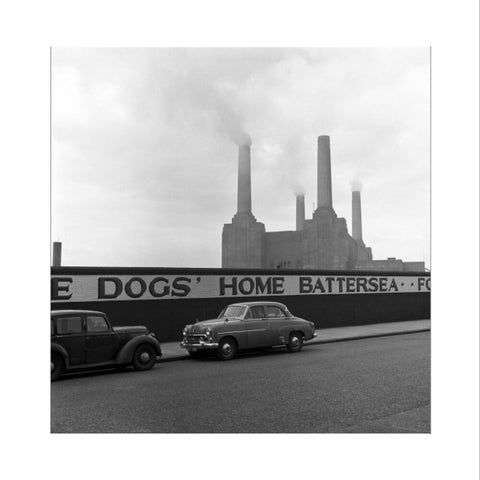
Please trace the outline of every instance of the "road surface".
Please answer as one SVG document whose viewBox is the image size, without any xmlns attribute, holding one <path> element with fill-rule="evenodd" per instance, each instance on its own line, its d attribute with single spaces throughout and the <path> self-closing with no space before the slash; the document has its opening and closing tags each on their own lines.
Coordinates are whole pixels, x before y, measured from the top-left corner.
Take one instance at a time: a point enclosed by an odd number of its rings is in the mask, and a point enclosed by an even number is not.
<svg viewBox="0 0 480 480">
<path fill-rule="evenodd" d="M 101 372 L 71 375 L 53 384 L 51 388 L 51 432 L 93 432 L 218 433 L 222 432 L 267 433 L 376 432 L 430 432 L 430 332 L 307 346 L 299 353 L 289 354 L 285 349 L 245 355 L 224 363 L 215 359 L 187 360 L 157 364 L 151 371 Z"/>
</svg>

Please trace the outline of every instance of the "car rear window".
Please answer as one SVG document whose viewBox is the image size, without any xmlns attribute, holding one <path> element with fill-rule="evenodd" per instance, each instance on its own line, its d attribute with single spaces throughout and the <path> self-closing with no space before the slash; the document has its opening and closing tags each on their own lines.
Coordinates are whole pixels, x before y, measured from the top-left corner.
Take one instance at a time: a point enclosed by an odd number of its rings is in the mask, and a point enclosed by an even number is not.
<svg viewBox="0 0 480 480">
<path fill-rule="evenodd" d="M 80 316 L 71 316 L 69 317 L 63 317 L 57 318 L 56 322 L 57 334 L 73 334 L 82 332 L 82 322 Z"/>
<path fill-rule="evenodd" d="M 268 318 L 273 318 L 278 317 L 282 318 L 286 317 L 286 315 L 282 309 L 276 306 L 265 306 L 266 314 Z"/>
</svg>

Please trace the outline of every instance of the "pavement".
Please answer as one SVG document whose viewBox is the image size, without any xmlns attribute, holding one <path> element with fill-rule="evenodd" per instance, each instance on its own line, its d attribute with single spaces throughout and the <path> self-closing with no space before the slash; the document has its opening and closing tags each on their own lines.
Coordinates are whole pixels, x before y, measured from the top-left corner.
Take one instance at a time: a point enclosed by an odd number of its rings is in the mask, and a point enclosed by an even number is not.
<svg viewBox="0 0 480 480">
<path fill-rule="evenodd" d="M 317 337 L 305 343 L 305 346 L 316 344 L 321 344 L 361 339 L 387 336 L 430 331 L 431 322 L 430 318 L 421 320 L 381 323 L 353 326 L 330 328 L 320 329 L 316 329 Z M 188 352 L 184 348 L 180 347 L 180 340 L 176 342 L 161 343 L 162 356 L 158 362 L 164 362 L 180 360 L 189 358 Z"/>
</svg>

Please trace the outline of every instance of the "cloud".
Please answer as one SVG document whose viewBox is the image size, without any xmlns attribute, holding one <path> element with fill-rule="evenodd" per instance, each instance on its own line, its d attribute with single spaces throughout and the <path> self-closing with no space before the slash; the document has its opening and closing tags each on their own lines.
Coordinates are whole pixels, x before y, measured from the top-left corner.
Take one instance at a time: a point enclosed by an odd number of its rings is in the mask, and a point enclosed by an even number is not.
<svg viewBox="0 0 480 480">
<path fill-rule="evenodd" d="M 219 266 L 221 255 L 221 227 L 232 219 L 236 206 L 236 144 L 252 143 L 252 198 L 254 215 L 270 230 L 294 229 L 295 203 L 292 193 L 305 192 L 307 216 L 316 196 L 316 136 L 326 134 L 331 136 L 334 208 L 339 216 L 350 217 L 352 178 L 363 184 L 362 198 L 364 239 L 372 245 L 375 256 L 395 256 L 413 260 L 429 248 L 429 59 L 428 49 L 53 49 L 52 75 L 52 233 L 64 239 L 64 261 L 75 264 Z M 400 232 L 412 240 L 397 242 L 390 232 Z M 135 242 L 144 247 L 135 251 Z"/>
</svg>

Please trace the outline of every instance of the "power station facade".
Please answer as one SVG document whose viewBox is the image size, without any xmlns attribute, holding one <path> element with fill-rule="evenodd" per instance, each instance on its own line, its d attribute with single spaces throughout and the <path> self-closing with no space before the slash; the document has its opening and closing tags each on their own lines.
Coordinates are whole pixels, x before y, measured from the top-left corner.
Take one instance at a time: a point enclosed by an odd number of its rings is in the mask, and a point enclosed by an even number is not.
<svg viewBox="0 0 480 480">
<path fill-rule="evenodd" d="M 251 158 L 249 145 L 239 146 L 238 173 L 237 210 L 230 223 L 224 225 L 222 236 L 222 268 L 264 268 L 289 269 L 354 270 L 425 271 L 424 262 L 404 262 L 393 257 L 385 260 L 373 260 L 372 249 L 366 246 L 362 237 L 361 191 L 352 191 L 352 236 L 348 232 L 346 218 L 338 217 L 333 207 L 332 196 L 330 136 L 319 136 L 317 150 L 317 207 L 311 219 L 305 219 L 305 200 L 303 195 L 296 195 L 296 229 L 291 231 L 268 232 L 263 224 L 253 216 L 251 204 Z"/>
</svg>

